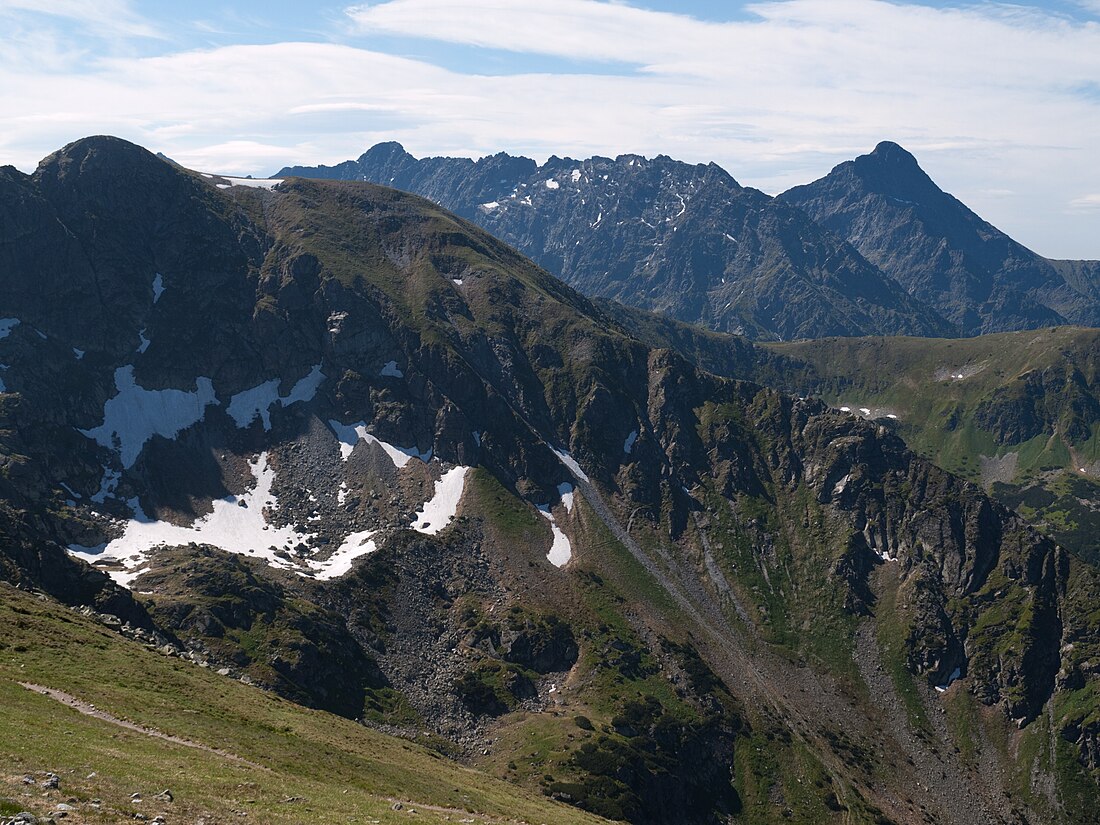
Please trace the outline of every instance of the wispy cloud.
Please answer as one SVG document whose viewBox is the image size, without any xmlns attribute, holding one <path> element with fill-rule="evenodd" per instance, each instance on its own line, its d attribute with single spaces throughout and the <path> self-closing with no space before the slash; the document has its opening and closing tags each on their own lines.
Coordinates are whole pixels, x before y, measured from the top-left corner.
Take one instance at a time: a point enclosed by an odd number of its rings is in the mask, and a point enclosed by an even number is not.
<svg viewBox="0 0 1100 825">
<path fill-rule="evenodd" d="M 1100 192 L 1093 194 L 1088 194 L 1072 199 L 1069 203 L 1069 208 L 1074 211 L 1087 211 L 1092 212 L 1100 210 Z"/>
<path fill-rule="evenodd" d="M 475 0 L 471 2 L 448 2 L 444 0 L 396 0 L 350 7 L 346 14 L 366 33 L 398 34 L 517 52 L 536 53 L 588 60 L 613 60 L 636 63 L 659 61 L 694 48 L 700 37 L 710 40 L 721 35 L 729 26 L 700 22 L 684 15 L 644 10 L 623 4 L 582 0 Z"/>
<path fill-rule="evenodd" d="M 136 12 L 128 0 L 98 0 L 91 2 L 84 0 L 0 0 L 0 14 L 10 16 L 17 13 L 29 13 L 74 21 L 88 27 L 97 33 L 123 36 L 156 38 L 162 36 L 157 28 Z"/>
</svg>

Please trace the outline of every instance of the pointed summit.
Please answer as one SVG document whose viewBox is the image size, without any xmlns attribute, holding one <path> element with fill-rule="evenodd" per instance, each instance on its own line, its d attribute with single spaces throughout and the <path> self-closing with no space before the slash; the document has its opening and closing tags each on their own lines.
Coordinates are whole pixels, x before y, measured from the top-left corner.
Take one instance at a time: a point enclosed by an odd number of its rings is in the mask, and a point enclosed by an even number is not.
<svg viewBox="0 0 1100 825">
<path fill-rule="evenodd" d="M 387 164 L 402 163 L 415 160 L 415 158 L 405 150 L 402 144 L 396 141 L 388 141 L 374 145 L 359 157 L 358 162 L 362 164 L 370 163 Z"/>
<path fill-rule="evenodd" d="M 929 201 L 941 198 L 945 195 L 920 166 L 915 156 L 898 144 L 890 141 L 879 142 L 871 153 L 862 155 L 835 168 L 832 173 L 842 172 L 862 180 L 867 189 L 908 201 Z"/>
<path fill-rule="evenodd" d="M 876 146 L 874 150 L 870 153 L 870 157 L 879 158 L 886 162 L 891 162 L 895 163 L 902 162 L 910 163 L 916 165 L 916 158 L 902 146 L 892 141 L 881 141 Z"/>
</svg>

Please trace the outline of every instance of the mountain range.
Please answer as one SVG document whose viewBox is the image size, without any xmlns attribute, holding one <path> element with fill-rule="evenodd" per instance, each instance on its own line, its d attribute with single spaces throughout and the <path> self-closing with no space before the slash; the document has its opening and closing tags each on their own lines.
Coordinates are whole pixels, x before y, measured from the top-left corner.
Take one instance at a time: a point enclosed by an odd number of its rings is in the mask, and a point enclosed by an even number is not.
<svg viewBox="0 0 1100 825">
<path fill-rule="evenodd" d="M 425 198 L 360 181 L 236 179 L 184 170 L 118 138 L 93 137 L 59 149 L 30 174 L 0 168 L 0 573 L 6 585 L 0 679 L 5 698 L 0 750 L 14 767 L 0 784 L 2 803 L 46 812 L 64 798 L 35 777 L 62 776 L 81 815 L 131 819 L 142 768 L 111 737 L 123 735 L 143 752 L 175 747 L 182 793 L 156 803 L 217 822 L 252 809 L 266 822 L 368 816 L 379 821 L 456 817 L 485 821 L 1089 823 L 1100 777 L 1100 572 L 974 484 L 908 449 L 893 418 L 852 414 L 815 397 L 841 381 L 804 351 L 766 347 L 581 294 L 488 232 Z M 776 243 L 795 227 L 830 247 L 920 319 L 925 311 L 857 252 L 794 207 L 747 191 L 737 200 L 759 204 L 738 242 Z M 712 167 L 695 171 L 699 197 L 737 186 Z M 877 325 L 892 317 L 844 292 Z M 801 321 L 777 310 L 784 331 L 796 337 Z M 616 163 L 664 178 L 659 163 Z M 781 265 L 784 284 L 812 283 Z M 1003 415 L 1005 439 L 1023 437 Z"/>
<path fill-rule="evenodd" d="M 420 194 L 479 224 L 586 294 L 668 314 L 676 319 L 762 340 L 784 340 L 869 335 L 965 336 L 1070 323 L 1089 326 L 1100 325 L 1100 291 L 1095 262 L 1050 262 L 1013 241 L 935 185 L 909 153 L 895 143 L 882 142 L 872 153 L 840 165 L 820 180 L 773 197 L 740 185 L 717 165 L 690 165 L 661 156 L 651 160 L 635 155 L 583 160 L 552 157 L 544 164 L 500 154 L 475 161 L 463 158 L 413 158 L 397 143 L 378 144 L 356 160 L 329 167 L 286 167 L 276 175 L 369 181 Z"/>
</svg>

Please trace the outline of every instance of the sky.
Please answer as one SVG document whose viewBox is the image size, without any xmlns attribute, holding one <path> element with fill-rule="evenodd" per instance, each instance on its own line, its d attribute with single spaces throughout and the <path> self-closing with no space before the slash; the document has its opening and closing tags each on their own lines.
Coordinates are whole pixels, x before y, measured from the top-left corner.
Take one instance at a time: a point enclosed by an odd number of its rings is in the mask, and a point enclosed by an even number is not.
<svg viewBox="0 0 1100 825">
<path fill-rule="evenodd" d="M 1100 0 L 1052 0 L 1042 3 L 845 0 L 378 0 L 371 2 L 142 2 L 135 0 L 0 0 L 0 161 L 30 172 L 46 154 L 90 133 L 119 135 L 201 171 L 268 176 L 286 164 L 331 164 L 358 156 L 378 141 L 398 140 L 414 155 L 480 156 L 501 151 L 533 157 L 663 153 L 688 162 L 718 162 L 740 182 L 772 194 L 823 176 L 834 166 L 890 139 L 908 148 L 937 183 L 1017 240 L 1049 258 L 1100 258 Z"/>
</svg>

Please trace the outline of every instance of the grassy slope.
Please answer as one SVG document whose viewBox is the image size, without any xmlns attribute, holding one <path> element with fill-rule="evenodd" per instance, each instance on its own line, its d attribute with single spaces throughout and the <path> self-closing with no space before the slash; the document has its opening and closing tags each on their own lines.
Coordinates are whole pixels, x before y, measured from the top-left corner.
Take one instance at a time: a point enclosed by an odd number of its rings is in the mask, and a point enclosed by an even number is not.
<svg viewBox="0 0 1100 825">
<path fill-rule="evenodd" d="M 474 820 L 571 823 L 595 822 L 600 820 L 454 764 L 429 751 L 322 712 L 308 710 L 197 667 L 147 651 L 71 611 L 2 585 L 0 656 L 0 757 L 7 767 L 0 792 L 15 807 L 43 812 L 52 804 L 35 790 L 28 799 L 15 777 L 50 770 L 62 776 L 62 798 L 102 799 L 102 810 L 86 821 L 113 822 L 138 810 L 150 815 L 162 810 L 226 821 L 239 810 L 264 823 L 406 821 L 409 815 L 391 810 L 395 798 L 418 810 L 424 822 L 477 814 Z M 232 753 L 263 766 L 261 770 L 218 755 L 143 735 L 81 714 L 18 686 L 22 680 L 66 691 L 115 716 Z M 176 802 L 158 806 L 150 798 L 162 788 L 172 788 Z M 137 808 L 128 801 L 132 793 L 141 792 L 147 801 Z"/>
</svg>

